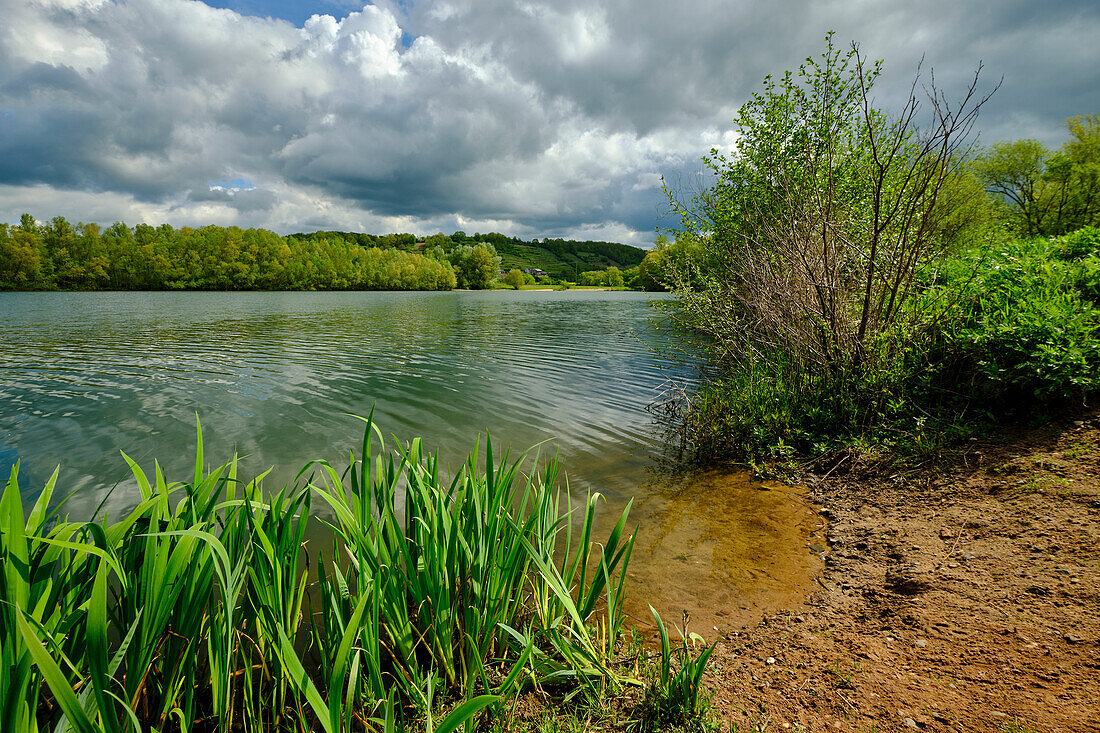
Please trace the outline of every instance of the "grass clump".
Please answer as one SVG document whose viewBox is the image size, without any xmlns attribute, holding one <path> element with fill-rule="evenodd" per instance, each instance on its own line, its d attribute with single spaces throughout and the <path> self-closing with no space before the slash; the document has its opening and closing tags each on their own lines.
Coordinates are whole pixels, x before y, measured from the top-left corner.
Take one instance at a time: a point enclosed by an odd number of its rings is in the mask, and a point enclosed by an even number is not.
<svg viewBox="0 0 1100 733">
<path fill-rule="evenodd" d="M 650 607 L 656 624 L 660 646 L 658 657 L 637 712 L 637 717 L 631 728 L 644 733 L 660 730 L 677 729 L 687 731 L 707 730 L 709 703 L 701 680 L 709 659 L 714 650 L 714 645 L 706 646 L 704 640 L 698 634 L 682 632 L 679 644 L 672 644 L 667 628 L 656 610 Z M 695 646 L 703 646 L 699 653 L 694 653 Z"/>
<path fill-rule="evenodd" d="M 481 471 L 476 452 L 448 482 L 440 476 L 438 461 L 416 440 L 387 453 L 377 427 L 368 420 L 361 451 L 342 472 L 322 460 L 305 467 L 294 484 L 273 494 L 262 491 L 262 477 L 240 480 L 235 460 L 207 471 L 199 432 L 194 476 L 186 482 L 168 482 L 157 464 L 150 476 L 127 457 L 141 493 L 138 505 L 118 521 L 71 522 L 50 508 L 56 489 L 56 471 L 28 513 L 23 512 L 16 466 L 1 497 L 0 684 L 4 690 L 0 730 L 132 731 L 397 730 L 418 727 L 449 733 L 486 709 L 500 713 L 504 699 L 534 685 L 599 696 L 627 679 L 613 667 L 612 651 L 622 632 L 626 569 L 634 539 L 626 530 L 629 506 L 601 544 L 592 538 L 597 494 L 576 509 L 559 506 L 554 463 L 527 478 L 507 455 L 497 461 L 488 442 Z M 306 526 L 318 500 L 329 512 L 333 544 L 314 558 L 305 549 Z"/>
</svg>

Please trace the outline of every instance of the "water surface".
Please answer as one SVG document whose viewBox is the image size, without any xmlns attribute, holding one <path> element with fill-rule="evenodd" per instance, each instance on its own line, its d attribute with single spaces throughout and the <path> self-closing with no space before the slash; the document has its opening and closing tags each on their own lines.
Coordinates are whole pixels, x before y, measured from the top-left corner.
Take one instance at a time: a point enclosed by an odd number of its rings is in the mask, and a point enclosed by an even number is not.
<svg viewBox="0 0 1100 733">
<path fill-rule="evenodd" d="M 246 477 L 273 466 L 267 485 L 282 486 L 309 460 L 324 458 L 341 468 L 362 437 L 362 423 L 351 416 L 373 414 L 384 431 L 403 440 L 420 435 L 446 466 L 457 466 L 487 429 L 496 447 L 520 451 L 539 443 L 542 455 L 560 455 L 574 493 L 596 490 L 608 497 L 604 518 L 615 516 L 632 496 L 642 529 L 631 573 L 647 591 L 633 593 L 677 618 L 682 605 L 711 620 L 758 606 L 773 589 L 793 587 L 808 556 L 804 535 L 811 520 L 794 493 L 762 491 L 743 476 L 703 475 L 673 478 L 661 469 L 663 435 L 646 409 L 669 378 L 690 382 L 691 368 L 667 358 L 677 337 L 652 306 L 654 296 L 617 292 L 496 292 L 470 293 L 0 293 L 0 322 L 8 347 L 0 352 L 0 470 L 21 460 L 21 486 L 28 501 L 57 464 L 62 464 L 58 493 L 73 492 L 66 509 L 73 518 L 90 517 L 100 505 L 113 517 L 135 504 L 136 490 L 118 450 L 123 449 L 149 471 L 155 457 L 171 480 L 187 478 L 193 464 L 196 414 L 202 420 L 207 460 L 220 462 L 240 453 Z"/>
</svg>

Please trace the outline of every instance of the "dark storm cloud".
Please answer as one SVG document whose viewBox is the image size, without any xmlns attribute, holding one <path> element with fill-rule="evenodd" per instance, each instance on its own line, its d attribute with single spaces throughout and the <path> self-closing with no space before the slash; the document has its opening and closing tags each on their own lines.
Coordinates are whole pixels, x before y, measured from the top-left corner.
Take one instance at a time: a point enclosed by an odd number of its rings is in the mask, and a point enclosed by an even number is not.
<svg viewBox="0 0 1100 733">
<path fill-rule="evenodd" d="M 1056 146 L 1065 116 L 1100 111 L 1100 12 L 1094 2 L 1039 4 L 1012 0 L 977 2 L 721 2 L 706 0 L 677 4 L 647 0 L 508 2 L 501 0 L 449 0 L 369 6 L 341 20 L 317 15 L 300 25 L 213 9 L 192 0 L 31 0 L 6 12 L 7 29 L 0 29 L 0 176 L 9 203 L 57 200 L 49 215 L 72 212 L 73 192 L 98 192 L 97 213 L 109 202 L 134 202 L 118 212 L 196 221 L 218 219 L 299 231 L 312 222 L 357 228 L 419 230 L 495 227 L 530 236 L 603 229 L 645 242 L 661 219 L 660 174 L 695 185 L 699 157 L 712 146 L 730 147 L 732 116 L 768 72 L 778 73 L 821 51 L 824 32 L 833 27 L 839 45 L 856 38 L 867 56 L 888 61 L 876 98 L 888 108 L 902 102 L 919 60 L 951 94 L 964 88 L 979 61 L 985 62 L 983 89 L 1005 78 L 980 120 L 984 141 L 1031 135 Z M 210 188 L 210 180 L 254 180 L 255 190 Z M 249 12 L 279 14 L 278 8 L 252 0 Z M 20 212 L 3 208 L 0 218 L 17 218 Z"/>
<path fill-rule="evenodd" d="M 701 120 L 729 126 L 732 112 L 760 85 L 763 75 L 794 68 L 804 57 L 821 53 L 825 31 L 835 30 L 839 46 L 858 40 L 867 56 L 887 60 L 887 72 L 878 92 L 885 100 L 903 96 L 923 56 L 925 75 L 934 67 L 940 82 L 957 93 L 982 61 L 988 90 L 1003 75 L 1005 83 L 984 114 L 983 128 L 1012 135 L 1018 120 L 1031 120 L 1023 131 L 1056 142 L 1064 117 L 1100 110 L 1100 46 L 1094 42 L 1100 29 L 1100 6 L 1091 0 L 1042 4 L 1024 0 L 959 3 L 955 0 L 914 3 L 791 0 L 787 2 L 697 2 L 673 5 L 659 0 L 564 0 L 545 4 L 484 0 L 416 4 L 406 21 L 411 31 L 434 36 L 446 49 L 481 42 L 518 77 L 592 116 L 643 132 L 664 126 L 697 124 Z"/>
</svg>

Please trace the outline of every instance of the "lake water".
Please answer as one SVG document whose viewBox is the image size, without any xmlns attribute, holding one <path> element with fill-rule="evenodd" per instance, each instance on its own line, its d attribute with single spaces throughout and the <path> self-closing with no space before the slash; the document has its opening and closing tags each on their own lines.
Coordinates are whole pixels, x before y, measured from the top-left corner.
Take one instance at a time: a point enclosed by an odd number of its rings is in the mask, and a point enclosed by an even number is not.
<svg viewBox="0 0 1100 733">
<path fill-rule="evenodd" d="M 134 504 L 136 492 L 120 448 L 149 471 L 157 458 L 170 480 L 186 479 L 193 465 L 196 414 L 202 421 L 207 462 L 221 462 L 239 453 L 245 477 L 275 467 L 265 485 L 282 486 L 309 460 L 324 458 L 341 468 L 362 437 L 362 423 L 351 416 L 373 414 L 384 433 L 406 439 L 420 435 L 446 466 L 457 466 L 487 429 L 498 451 L 508 445 L 516 453 L 540 442 L 542 455 L 559 455 L 574 493 L 596 490 L 608 497 L 605 518 L 615 516 L 632 496 L 641 531 L 630 574 L 647 592 L 634 591 L 639 617 L 649 601 L 674 620 L 688 607 L 703 625 L 729 621 L 798 593 L 816 559 L 806 548 L 814 520 L 795 491 L 774 486 L 767 492 L 743 475 L 721 473 L 674 475 L 662 468 L 663 436 L 647 409 L 668 379 L 691 380 L 690 368 L 666 358 L 677 337 L 651 305 L 658 296 L 619 292 L 495 292 L 471 293 L 0 293 L 0 323 L 7 347 L 0 351 L 0 470 L 20 461 L 20 485 L 28 502 L 56 465 L 61 464 L 58 494 L 73 492 L 65 507 L 72 518 L 89 518 L 101 504 L 112 517 Z"/>
</svg>

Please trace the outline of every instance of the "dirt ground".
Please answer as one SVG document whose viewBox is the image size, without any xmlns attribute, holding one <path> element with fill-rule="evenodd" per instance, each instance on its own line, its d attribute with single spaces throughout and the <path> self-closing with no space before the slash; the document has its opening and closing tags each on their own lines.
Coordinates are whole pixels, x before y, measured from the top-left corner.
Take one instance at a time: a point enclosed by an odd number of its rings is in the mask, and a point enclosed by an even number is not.
<svg viewBox="0 0 1100 733">
<path fill-rule="evenodd" d="M 935 466 L 902 469 L 850 460 L 806 482 L 823 521 L 812 549 L 824 555 L 825 569 L 816 589 L 801 605 L 770 615 L 754 627 L 723 633 L 712 659 L 708 683 L 722 731 L 1000 731 L 1006 733 L 1100 730 L 1100 413 L 1031 430 L 1008 430 L 996 439 L 976 441 L 939 457 Z"/>
</svg>

